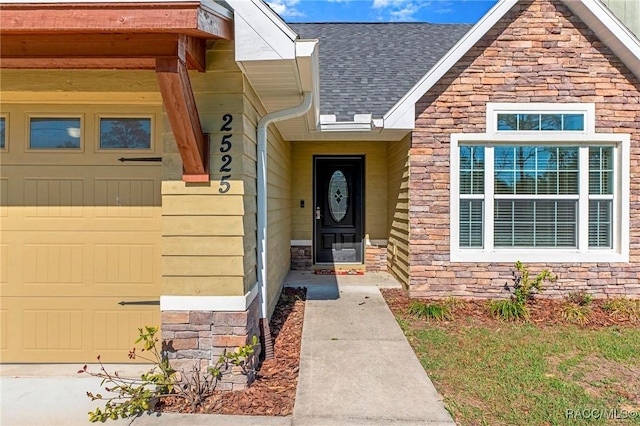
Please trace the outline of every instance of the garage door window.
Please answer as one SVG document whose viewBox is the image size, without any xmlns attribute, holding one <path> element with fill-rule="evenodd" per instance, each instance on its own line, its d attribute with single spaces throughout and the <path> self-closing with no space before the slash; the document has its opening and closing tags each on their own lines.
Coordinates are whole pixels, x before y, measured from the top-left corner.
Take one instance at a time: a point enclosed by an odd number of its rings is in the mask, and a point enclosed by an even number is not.
<svg viewBox="0 0 640 426">
<path fill-rule="evenodd" d="M 82 121 L 80 117 L 30 117 L 29 122 L 29 149 L 44 149 L 48 150 L 69 149 L 81 149 Z"/>
<path fill-rule="evenodd" d="M 126 118 L 116 117 L 101 117 L 100 120 L 99 148 L 111 150 L 147 150 L 151 149 L 152 133 L 152 122 L 151 118 L 147 117 L 142 118 L 138 117 L 130 117 Z"/>
<path fill-rule="evenodd" d="M 7 146 L 7 121 L 6 116 L 0 116 L 0 150 L 5 150 Z"/>
</svg>

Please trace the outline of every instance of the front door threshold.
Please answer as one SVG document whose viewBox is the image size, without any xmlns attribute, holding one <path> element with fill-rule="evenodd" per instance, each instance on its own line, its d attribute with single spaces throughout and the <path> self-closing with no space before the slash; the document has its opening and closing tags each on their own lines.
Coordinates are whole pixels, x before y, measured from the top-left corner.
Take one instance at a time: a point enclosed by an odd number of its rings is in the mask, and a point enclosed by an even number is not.
<svg viewBox="0 0 640 426">
<path fill-rule="evenodd" d="M 330 263 L 317 263 L 313 265 L 313 270 L 314 274 L 321 275 L 363 275 L 366 269 L 366 265 L 359 263 L 342 263 L 338 264 Z"/>
</svg>

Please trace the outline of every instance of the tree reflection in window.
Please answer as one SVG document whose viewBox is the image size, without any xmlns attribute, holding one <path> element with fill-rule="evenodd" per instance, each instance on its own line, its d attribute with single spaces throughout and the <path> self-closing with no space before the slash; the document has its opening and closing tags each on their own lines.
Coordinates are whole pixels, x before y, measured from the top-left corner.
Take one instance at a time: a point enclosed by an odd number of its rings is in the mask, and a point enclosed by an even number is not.
<svg viewBox="0 0 640 426">
<path fill-rule="evenodd" d="M 100 118 L 100 149 L 151 149 L 151 118 Z"/>
<path fill-rule="evenodd" d="M 6 118 L 4 117 L 0 117 L 0 149 L 4 149 L 6 146 Z"/>
<path fill-rule="evenodd" d="M 496 194 L 578 194 L 578 147 L 547 147 L 525 146 L 500 146 L 495 148 L 495 174 L 494 189 Z"/>
</svg>

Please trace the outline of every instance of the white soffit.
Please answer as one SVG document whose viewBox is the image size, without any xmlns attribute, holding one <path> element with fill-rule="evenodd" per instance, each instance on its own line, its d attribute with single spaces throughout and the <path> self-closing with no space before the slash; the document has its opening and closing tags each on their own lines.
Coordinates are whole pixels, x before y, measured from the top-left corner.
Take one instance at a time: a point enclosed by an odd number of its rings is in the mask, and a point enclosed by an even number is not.
<svg viewBox="0 0 640 426">
<path fill-rule="evenodd" d="M 415 129 L 415 104 L 508 12 L 520 0 L 501 0 L 432 68 L 432 69 L 390 109 L 384 117 L 385 129 Z M 610 48 L 636 76 L 640 79 L 640 43 L 600 0 L 562 0 L 564 4 L 590 28 L 602 42 Z"/>
<path fill-rule="evenodd" d="M 236 62 L 242 68 L 264 107 L 269 112 L 290 108 L 299 104 L 302 100 L 302 92 L 314 92 L 312 109 L 302 117 L 275 124 L 278 128 L 294 127 L 294 131 L 307 133 L 316 129 L 319 118 L 319 68 L 317 40 L 300 40 L 295 32 L 274 12 L 260 0 L 228 0 L 227 3 L 234 9 L 235 53 Z"/>
</svg>

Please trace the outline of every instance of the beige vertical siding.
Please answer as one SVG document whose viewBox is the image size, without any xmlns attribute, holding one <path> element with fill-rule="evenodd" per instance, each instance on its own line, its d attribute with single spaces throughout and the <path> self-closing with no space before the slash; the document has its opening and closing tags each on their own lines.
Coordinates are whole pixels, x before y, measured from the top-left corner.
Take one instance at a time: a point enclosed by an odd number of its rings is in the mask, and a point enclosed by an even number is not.
<svg viewBox="0 0 640 426">
<path fill-rule="evenodd" d="M 388 235 L 387 255 L 388 269 L 404 286 L 409 286 L 409 153 L 411 137 L 410 134 L 401 141 L 390 143 L 388 147 Z"/>
<path fill-rule="evenodd" d="M 313 236 L 313 155 L 365 155 L 365 234 L 369 235 L 370 239 L 387 239 L 387 142 L 294 142 L 292 149 L 292 195 L 291 199 L 292 219 L 292 240 L 311 240 Z M 300 200 L 304 200 L 305 208 L 300 208 Z"/>
<path fill-rule="evenodd" d="M 602 0 L 621 21 L 640 39 L 640 0 Z"/>
</svg>

